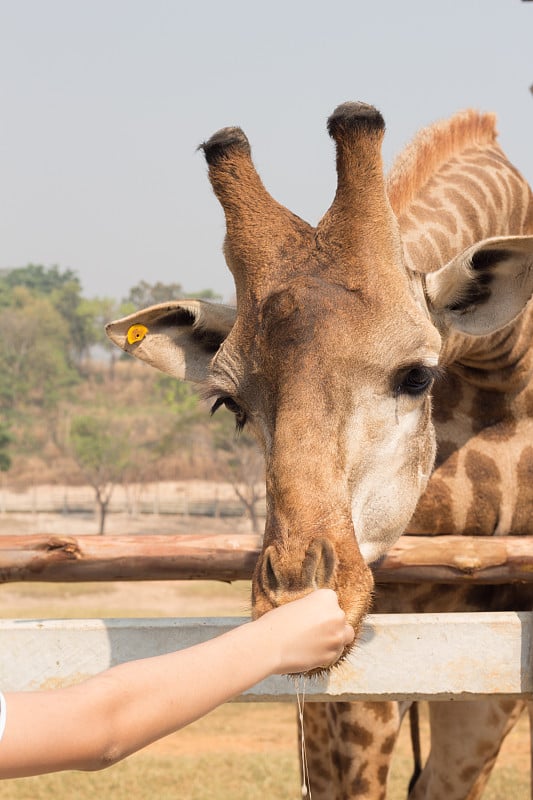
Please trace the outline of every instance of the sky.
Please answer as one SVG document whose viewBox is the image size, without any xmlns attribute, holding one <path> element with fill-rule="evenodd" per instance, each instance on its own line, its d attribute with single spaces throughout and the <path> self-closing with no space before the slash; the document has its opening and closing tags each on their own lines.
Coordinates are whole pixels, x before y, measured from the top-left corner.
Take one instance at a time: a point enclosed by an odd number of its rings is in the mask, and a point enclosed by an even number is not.
<svg viewBox="0 0 533 800">
<path fill-rule="evenodd" d="M 0 0 L 0 269 L 36 264 L 76 270 L 86 296 L 124 298 L 138 281 L 180 283 L 187 293 L 211 288 L 230 301 L 235 290 L 223 258 L 224 216 L 208 182 L 205 160 L 196 147 L 223 126 L 240 125 L 251 142 L 255 164 L 272 196 L 314 225 L 330 205 L 336 186 L 334 147 L 326 132 L 326 119 L 340 102 L 359 99 L 379 107 L 387 124 L 384 152 L 387 166 L 419 128 L 468 107 L 497 112 L 501 144 L 513 162 L 533 184 L 533 4 L 519 0 L 320 0 L 201 0 Z"/>
</svg>

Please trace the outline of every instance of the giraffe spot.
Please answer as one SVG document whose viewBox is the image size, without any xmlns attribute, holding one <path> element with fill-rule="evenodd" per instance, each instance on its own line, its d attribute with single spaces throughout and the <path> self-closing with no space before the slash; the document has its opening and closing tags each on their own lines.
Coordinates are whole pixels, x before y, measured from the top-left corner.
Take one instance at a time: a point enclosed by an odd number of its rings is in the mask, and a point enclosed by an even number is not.
<svg viewBox="0 0 533 800">
<path fill-rule="evenodd" d="M 374 740 L 374 736 L 372 732 L 352 720 L 349 722 L 342 722 L 340 727 L 341 737 L 342 741 L 359 745 L 363 748 L 366 748 L 373 744 Z"/>
<path fill-rule="evenodd" d="M 435 217 L 435 213 L 434 209 L 431 209 L 426 205 L 421 202 L 412 202 L 409 208 L 409 212 L 415 216 L 418 222 L 434 222 Z"/>
<path fill-rule="evenodd" d="M 387 722 L 394 716 L 394 706 L 392 703 L 384 702 L 372 702 L 368 701 L 364 703 L 364 708 L 372 711 L 375 717 L 381 722 Z"/>
<path fill-rule="evenodd" d="M 396 734 L 392 734 L 386 738 L 381 745 L 380 752 L 385 755 L 392 753 L 396 740 Z"/>
<path fill-rule="evenodd" d="M 313 759 L 310 771 L 312 773 L 313 781 L 313 788 L 316 780 L 316 783 L 322 782 L 322 785 L 327 785 L 331 783 L 331 772 L 327 768 L 321 761 Z"/>
<path fill-rule="evenodd" d="M 352 758 L 343 754 L 338 750 L 333 750 L 331 754 L 332 762 L 340 778 L 348 772 L 352 762 Z M 360 769 L 361 772 L 366 766 L 366 763 Z"/>
<path fill-rule="evenodd" d="M 510 714 L 514 709 L 516 705 L 515 701 L 507 699 L 502 699 L 499 703 L 500 707 L 505 714 Z"/>
<path fill-rule="evenodd" d="M 490 170 L 487 170 L 476 164 L 472 164 L 468 167 L 471 174 L 478 177 L 484 183 L 488 190 L 488 195 L 490 198 L 491 204 L 496 210 L 500 210 L 502 207 L 502 203 L 500 195 L 498 182 L 491 177 Z"/>
<path fill-rule="evenodd" d="M 449 243 L 449 233 L 437 229 L 434 227 L 428 231 L 429 234 L 432 238 L 434 243 L 440 252 L 442 260 L 445 261 L 445 255 L 447 251 Z"/>
<path fill-rule="evenodd" d="M 493 458 L 474 450 L 470 450 L 465 456 L 465 470 L 472 487 L 472 500 L 468 511 L 463 533 L 467 535 L 492 535 L 497 527 L 500 506 L 502 501 L 502 492 L 500 487 L 501 479 L 501 474 Z"/>
<path fill-rule="evenodd" d="M 461 382 L 458 377 L 453 372 L 448 372 L 443 379 L 439 380 L 435 385 L 432 396 L 433 400 L 433 419 L 438 423 L 442 423 L 450 421 L 453 417 L 453 413 L 462 399 L 463 393 Z"/>
<path fill-rule="evenodd" d="M 485 757 L 492 753 L 494 749 L 494 743 L 490 740 L 481 740 L 476 747 L 476 754 L 480 757 Z"/>
<path fill-rule="evenodd" d="M 458 189 L 450 187 L 445 187 L 443 193 L 454 206 L 461 209 L 464 217 L 468 222 L 468 228 L 473 236 L 474 241 L 480 241 L 483 237 L 483 231 L 480 216 L 480 210 L 474 201 L 470 198 L 466 196 Z"/>
<path fill-rule="evenodd" d="M 458 450 L 458 445 L 452 441 L 444 440 L 437 443 L 437 451 L 435 463 L 435 470 L 439 469 L 441 476 L 454 477 L 457 471 L 459 457 Z"/>
<path fill-rule="evenodd" d="M 378 768 L 377 776 L 380 786 L 382 786 L 386 784 L 388 773 L 388 765 L 383 765 Z"/>
<path fill-rule="evenodd" d="M 472 779 L 476 777 L 479 771 L 477 766 L 470 766 L 462 769 L 459 775 L 462 782 L 467 783 L 471 783 Z"/>
<path fill-rule="evenodd" d="M 488 168 L 487 171 L 494 176 L 498 172 L 498 179 L 506 166 L 507 166 L 495 152 L 491 153 L 487 151 L 483 154 L 479 153 L 476 158 L 476 162 L 480 168 Z M 496 188 L 494 194 L 502 199 L 501 182 L 495 178 Z"/>
<path fill-rule="evenodd" d="M 533 417 L 533 391 L 531 391 L 525 394 L 525 414 L 529 417 Z"/>
<path fill-rule="evenodd" d="M 441 479 L 433 475 L 430 479 L 428 486 L 419 501 L 413 517 L 407 529 L 408 533 L 453 534 L 458 533 L 453 516 L 453 497 L 449 486 Z"/>
<path fill-rule="evenodd" d="M 479 389 L 475 394 L 472 405 L 472 431 L 483 439 L 489 441 L 504 441 L 514 437 L 516 430 L 516 420 L 510 416 L 507 398 L 500 392 L 491 392 Z"/>
<path fill-rule="evenodd" d="M 424 613 L 430 610 L 434 610 L 431 605 L 432 599 L 432 593 L 427 593 L 426 595 L 414 599 L 411 605 L 413 613 Z M 437 589 L 437 585 L 433 585 L 432 590 L 434 593 Z"/>
<path fill-rule="evenodd" d="M 485 186 L 480 186 L 478 181 L 474 179 L 473 174 L 470 169 L 470 164 L 469 166 L 461 171 L 463 189 L 471 196 L 476 196 L 476 200 L 485 215 L 487 228 L 485 229 L 493 231 L 497 228 L 497 220 L 493 204 Z"/>
<path fill-rule="evenodd" d="M 533 446 L 528 446 L 523 451 L 518 461 L 516 468 L 516 497 L 514 510 L 511 525 L 511 532 L 514 534 L 533 534 Z"/>
<path fill-rule="evenodd" d="M 445 227 L 448 234 L 456 234 L 458 230 L 456 217 L 451 213 L 447 211 L 443 208 L 439 208 L 438 215 L 440 225 Z"/>
<path fill-rule="evenodd" d="M 367 778 L 363 774 L 368 764 L 365 761 L 360 767 L 351 785 L 351 791 L 353 796 L 357 797 L 360 795 L 364 795 L 369 792 L 370 784 Z"/>
<path fill-rule="evenodd" d="M 329 741 L 329 736 L 327 732 L 326 731 L 322 731 L 320 737 L 320 739 L 323 745 L 328 743 Z"/>
</svg>

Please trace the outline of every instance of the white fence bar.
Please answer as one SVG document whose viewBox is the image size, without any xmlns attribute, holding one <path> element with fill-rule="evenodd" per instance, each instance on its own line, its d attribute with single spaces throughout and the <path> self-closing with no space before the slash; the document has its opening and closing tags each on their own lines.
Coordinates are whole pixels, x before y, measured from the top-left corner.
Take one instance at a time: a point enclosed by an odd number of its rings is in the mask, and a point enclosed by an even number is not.
<svg viewBox="0 0 533 800">
<path fill-rule="evenodd" d="M 327 675 L 306 681 L 306 700 L 347 700 L 405 698 L 435 700 L 458 700 L 498 695 L 533 696 L 532 666 L 531 662 L 533 612 L 371 615 L 366 620 L 360 641 L 350 659 Z M 4 691 L 31 690 L 72 684 L 118 663 L 183 648 L 221 633 L 246 620 L 238 618 L 188 619 L 8 620 L 0 621 L 0 685 Z M 295 698 L 297 682 L 288 677 L 274 677 L 260 683 L 238 699 L 253 701 L 287 701 Z"/>
</svg>

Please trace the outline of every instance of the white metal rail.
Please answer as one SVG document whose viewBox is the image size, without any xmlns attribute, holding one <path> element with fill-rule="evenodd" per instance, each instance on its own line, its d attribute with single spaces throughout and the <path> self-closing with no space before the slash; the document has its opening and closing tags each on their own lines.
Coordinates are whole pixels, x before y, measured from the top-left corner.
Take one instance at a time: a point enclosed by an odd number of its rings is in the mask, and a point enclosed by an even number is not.
<svg viewBox="0 0 533 800">
<path fill-rule="evenodd" d="M 533 612 L 371 615 L 366 620 L 361 637 L 350 659 L 327 675 L 306 682 L 307 700 L 416 699 L 439 700 L 459 700 L 498 695 L 533 696 L 532 651 Z M 183 648 L 212 637 L 245 620 L 238 618 L 189 619 L 7 620 L 0 621 L 0 684 L 4 691 L 29 690 L 71 684 L 118 663 Z M 269 700 L 284 701 L 294 699 L 298 682 L 286 677 L 275 677 L 262 682 L 241 696 L 240 700 L 263 701 Z"/>
</svg>

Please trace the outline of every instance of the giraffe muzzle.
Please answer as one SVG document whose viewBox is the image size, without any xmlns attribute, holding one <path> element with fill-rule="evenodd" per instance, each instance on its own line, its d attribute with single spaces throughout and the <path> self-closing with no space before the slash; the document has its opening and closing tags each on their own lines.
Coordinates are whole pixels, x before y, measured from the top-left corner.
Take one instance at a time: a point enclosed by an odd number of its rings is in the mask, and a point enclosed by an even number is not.
<svg viewBox="0 0 533 800">
<path fill-rule="evenodd" d="M 267 547 L 263 555 L 261 567 L 261 581 L 263 590 L 273 605 L 278 605 L 306 594 L 311 591 L 322 588 L 334 588 L 334 577 L 337 564 L 337 558 L 332 544 L 326 539 L 314 539 L 309 545 L 301 560 L 295 559 L 296 567 L 286 569 L 285 560 L 273 545 Z"/>
</svg>

